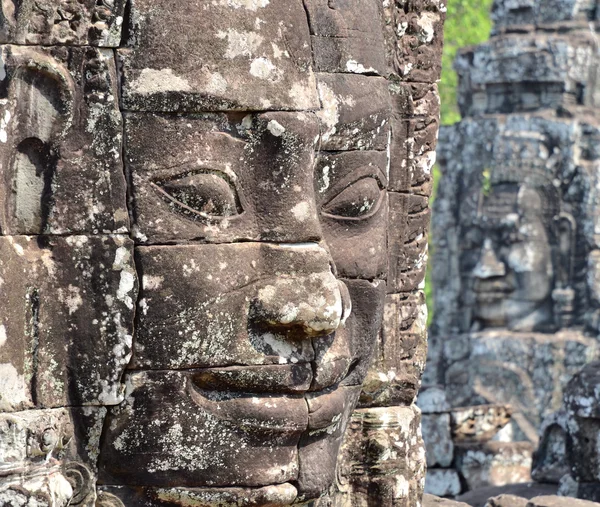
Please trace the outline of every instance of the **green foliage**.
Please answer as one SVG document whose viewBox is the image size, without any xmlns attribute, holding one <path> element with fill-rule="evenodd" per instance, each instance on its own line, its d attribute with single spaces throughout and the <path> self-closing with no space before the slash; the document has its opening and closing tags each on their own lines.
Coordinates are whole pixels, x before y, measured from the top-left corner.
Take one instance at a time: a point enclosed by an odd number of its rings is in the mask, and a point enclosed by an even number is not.
<svg viewBox="0 0 600 507">
<path fill-rule="evenodd" d="M 458 110 L 456 92 L 458 81 L 457 76 L 453 69 L 452 65 L 458 49 L 483 42 L 488 39 L 492 25 L 489 14 L 491 8 L 492 0 L 448 0 L 447 11 L 447 16 L 444 29 L 444 36 L 445 40 L 442 61 L 442 74 L 439 88 L 442 106 L 441 115 L 443 125 L 452 124 L 460 120 L 460 115 Z"/>
</svg>

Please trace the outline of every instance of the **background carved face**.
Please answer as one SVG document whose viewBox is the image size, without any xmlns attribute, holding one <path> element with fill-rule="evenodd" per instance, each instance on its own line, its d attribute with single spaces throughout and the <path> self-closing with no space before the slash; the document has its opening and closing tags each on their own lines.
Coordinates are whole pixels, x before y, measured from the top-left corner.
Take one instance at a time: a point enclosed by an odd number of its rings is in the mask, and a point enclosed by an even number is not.
<svg viewBox="0 0 600 507">
<path fill-rule="evenodd" d="M 489 194 L 484 196 L 482 212 L 477 224 L 465 232 L 468 248 L 462 255 L 462 267 L 466 283 L 465 294 L 473 303 L 472 319 L 477 327 L 504 327 L 522 331 L 547 328 L 552 325 L 551 295 L 554 282 L 553 260 L 547 221 L 544 217 L 542 197 L 538 192 L 522 185 L 504 184 L 493 186 Z"/>
</svg>

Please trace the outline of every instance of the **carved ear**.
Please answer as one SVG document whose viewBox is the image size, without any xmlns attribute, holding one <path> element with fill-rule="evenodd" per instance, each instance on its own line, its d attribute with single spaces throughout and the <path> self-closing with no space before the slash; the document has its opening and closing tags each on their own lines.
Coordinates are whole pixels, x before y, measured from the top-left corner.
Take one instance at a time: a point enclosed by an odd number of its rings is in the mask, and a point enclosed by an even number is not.
<svg viewBox="0 0 600 507">
<path fill-rule="evenodd" d="M 60 145 L 71 123 L 73 115 L 74 84 L 67 70 L 59 63 L 36 51 L 26 50 L 9 56 L 6 63 L 8 85 L 7 104 L 0 119 L 0 155 L 5 189 L 13 190 L 3 197 L 2 221 L 1 226 L 4 234 L 40 234 L 44 232 L 52 200 L 52 182 Z"/>
<path fill-rule="evenodd" d="M 568 288 L 572 286 L 574 263 L 574 254 L 576 227 L 576 222 L 572 215 L 563 212 L 556 216 L 554 220 L 555 235 L 557 240 L 556 279 L 556 284 L 557 288 Z"/>
</svg>

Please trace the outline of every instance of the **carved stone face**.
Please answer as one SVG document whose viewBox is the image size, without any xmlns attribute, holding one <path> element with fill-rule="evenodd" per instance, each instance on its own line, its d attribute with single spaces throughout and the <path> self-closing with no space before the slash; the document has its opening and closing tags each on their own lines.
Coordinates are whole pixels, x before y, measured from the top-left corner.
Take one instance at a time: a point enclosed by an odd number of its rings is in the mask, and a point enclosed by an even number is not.
<svg viewBox="0 0 600 507">
<path fill-rule="evenodd" d="M 475 265 L 465 273 L 471 273 L 472 280 L 467 280 L 473 295 L 473 322 L 482 327 L 503 327 L 515 330 L 530 330 L 552 325 L 552 290 L 554 286 L 553 254 L 549 236 L 550 232 L 542 195 L 526 185 L 509 183 L 493 185 L 488 195 L 484 195 L 482 209 L 478 223 L 465 235 L 469 248 L 463 255 L 463 270 L 468 264 Z"/>
<path fill-rule="evenodd" d="M 0 386 L 0 436 L 18 434 L 19 450 L 8 458 L 14 477 L 0 479 L 0 494 L 20 495 L 25 482 L 17 472 L 25 468 L 49 479 L 43 493 L 50 498 L 59 490 L 61 505 L 91 505 L 99 491 L 101 506 L 241 504 L 286 505 L 320 496 L 334 481 L 338 451 L 349 417 L 356 405 L 382 322 L 386 292 L 407 294 L 419 286 L 424 268 L 428 183 L 437 126 L 426 111 L 437 101 L 433 77 L 405 72 L 417 84 L 395 87 L 397 108 L 415 109 L 410 120 L 397 115 L 395 193 L 388 194 L 392 110 L 380 3 L 361 1 L 361 17 L 354 1 L 222 0 L 189 3 L 164 0 L 106 1 L 26 1 L 13 9 L 0 2 L 0 40 L 12 42 L 0 48 L 5 75 L 0 80 L 0 289 L 12 295 L 0 317 Z M 438 61 L 421 53 L 415 69 L 436 67 Z M 389 206 L 399 231 L 387 244 Z M 388 261 L 395 274 L 387 284 Z"/>
<path fill-rule="evenodd" d="M 171 116 L 126 116 L 126 132 L 139 235 L 148 245 L 137 248 L 136 261 L 142 279 L 133 359 L 126 377 L 128 399 L 113 413 L 101 456 L 101 480 L 106 483 L 167 487 L 261 487 L 293 481 L 307 498 L 318 495 L 332 482 L 337 451 L 349 412 L 354 407 L 381 321 L 386 284 L 367 280 L 380 277 L 384 266 L 387 201 L 384 152 L 325 154 L 316 166 L 314 157 L 320 140 L 317 116 L 304 113 L 272 113 L 252 115 Z M 346 248 L 349 242 L 359 242 L 367 252 Z M 182 242 L 204 237 L 206 244 Z"/>
</svg>

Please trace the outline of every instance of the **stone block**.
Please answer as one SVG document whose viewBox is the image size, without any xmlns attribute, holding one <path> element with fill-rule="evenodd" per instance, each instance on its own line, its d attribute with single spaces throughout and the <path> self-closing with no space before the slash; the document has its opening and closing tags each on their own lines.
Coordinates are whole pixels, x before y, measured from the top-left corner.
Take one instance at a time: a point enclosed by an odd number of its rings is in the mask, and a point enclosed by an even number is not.
<svg viewBox="0 0 600 507">
<path fill-rule="evenodd" d="M 530 333 L 514 333 L 498 330 L 490 330 L 470 335 L 470 355 L 468 359 L 451 364 L 446 371 L 446 383 L 449 395 L 459 405 L 495 404 L 512 406 L 515 415 L 513 421 L 519 437 L 537 443 L 538 439 L 538 429 L 546 416 L 560 408 L 562 395 L 571 377 L 592 360 L 597 349 L 596 340 L 573 330 L 561 331 L 554 334 Z"/>
<path fill-rule="evenodd" d="M 137 242 L 145 243 L 185 242 L 203 240 L 211 242 L 262 241 L 297 243 L 319 241 L 321 234 L 314 194 L 314 169 L 315 143 L 319 130 L 315 116 L 307 113 L 266 113 L 233 120 L 223 114 L 187 116 L 144 114 L 130 114 L 126 115 L 127 169 L 131 176 Z"/>
<path fill-rule="evenodd" d="M 446 4 L 439 0 L 402 0 L 394 2 L 384 3 L 384 19 L 387 27 L 388 59 L 399 79 L 404 81 L 434 83 L 440 78 L 441 64 L 438 57 L 443 45 L 443 23 L 445 18 Z"/>
<path fill-rule="evenodd" d="M 264 373 L 263 365 L 270 365 L 292 384 L 284 384 L 287 393 L 302 390 L 307 375 L 315 390 L 325 389 L 343 380 L 346 384 L 360 385 L 368 369 L 376 334 L 380 330 L 385 283 L 362 280 L 345 280 L 343 286 L 331 275 L 329 254 L 318 246 L 299 245 L 295 247 L 254 243 L 217 245 L 190 245 L 138 247 L 137 261 L 142 274 L 135 356 L 131 365 L 138 369 L 227 368 L 238 366 L 253 366 L 258 368 L 243 368 L 244 374 L 230 380 L 228 390 L 244 391 L 255 374 L 259 392 Z M 345 303 L 350 298 L 353 308 L 349 316 Z M 294 330 L 306 321 L 314 327 Z M 327 333 L 327 329 L 334 329 L 342 322 L 341 328 L 334 334 Z M 308 363 L 316 359 L 314 375 Z M 201 377 L 211 382 L 213 374 Z M 301 368 L 310 370 L 300 375 Z"/>
<path fill-rule="evenodd" d="M 380 505 L 409 507 L 419 502 L 422 498 L 425 475 L 425 451 L 420 429 L 420 412 L 414 405 L 410 407 L 387 407 L 358 409 L 354 411 L 344 439 L 340 457 L 338 462 L 340 481 L 344 488 L 340 498 L 347 505 L 366 506 L 371 505 L 374 498 Z"/>
<path fill-rule="evenodd" d="M 543 109 L 554 109 L 575 104 L 594 107 L 597 102 L 595 89 L 590 78 L 597 63 L 594 38 L 585 25 L 586 29 L 564 35 L 510 34 L 495 38 L 472 49 L 466 49 L 458 57 L 455 65 L 460 77 L 459 92 L 459 107 L 463 116 L 476 116 L 485 114 L 525 112 Z"/>
<path fill-rule="evenodd" d="M 303 0 L 308 14 L 316 70 L 320 72 L 341 73 L 374 74 L 385 76 L 387 72 L 387 66 L 385 58 L 385 45 L 382 28 L 383 28 L 382 14 L 378 2 L 362 2 L 358 0 L 348 0 L 336 1 L 334 9 L 327 0 Z"/>
<path fill-rule="evenodd" d="M 390 190 L 397 192 L 409 192 L 415 194 L 427 196 L 432 192 L 432 170 L 436 160 L 436 149 L 438 137 L 439 121 L 439 100 L 437 87 L 433 85 L 413 84 L 404 83 L 390 86 L 393 107 L 392 132 L 390 151 Z"/>
<path fill-rule="evenodd" d="M 129 232 L 129 219 L 126 204 L 126 188 L 121 156 L 122 144 L 122 118 L 118 108 L 117 80 L 113 51 L 98 48 L 57 46 L 39 47 L 5 45 L 0 47 L 5 76 L 3 80 L 3 116 L 0 128 L 0 177 L 8 183 L 0 187 L 0 235 L 75 234 L 91 235 Z"/>
<path fill-rule="evenodd" d="M 531 480 L 530 472 L 532 460 L 533 446 L 528 442 L 490 442 L 483 444 L 455 444 L 455 465 L 468 490 L 474 490 L 479 488 L 527 482 Z"/>
<path fill-rule="evenodd" d="M 417 401 L 417 406 L 419 407 L 423 414 L 429 414 L 449 412 L 450 408 L 445 391 L 443 386 L 431 385 L 424 385 L 420 390 Z"/>
<path fill-rule="evenodd" d="M 450 414 L 422 414 L 422 430 L 426 447 L 427 466 L 430 470 L 435 467 L 446 468 L 452 466 L 454 446 L 450 430 Z"/>
<path fill-rule="evenodd" d="M 425 484 L 425 493 L 431 495 L 443 497 L 450 497 L 459 495 L 462 490 L 459 474 L 455 469 L 428 469 Z M 441 505 L 445 507 L 445 503 Z"/>
<path fill-rule="evenodd" d="M 527 507 L 529 501 L 525 498 L 510 494 L 503 494 L 489 499 L 484 507 Z"/>
<path fill-rule="evenodd" d="M 90 405 L 114 405 L 122 400 L 120 379 L 131 355 L 134 307 L 137 296 L 137 277 L 133 262 L 133 244 L 128 238 L 119 236 L 19 237 L 0 237 L 0 276 L 3 294 L 3 309 L 0 327 L 0 411 L 8 412 L 37 408 Z"/>
<path fill-rule="evenodd" d="M 568 26 L 570 21 L 588 22 L 598 18 L 594 8 L 596 2 L 585 0 L 523 0 L 516 2 L 509 0 L 495 0 L 492 12 L 492 19 L 495 25 L 493 33 L 500 33 L 504 31 L 532 29 L 534 25 L 542 25 L 550 23 L 560 23 Z"/>
<path fill-rule="evenodd" d="M 427 318 L 424 293 L 418 292 L 413 294 L 397 294 L 387 295 L 386 299 L 382 329 L 379 335 L 370 368 L 364 383 L 359 403 L 361 407 L 378 406 L 411 405 L 417 394 L 426 359 L 427 339 Z"/>
<path fill-rule="evenodd" d="M 387 182 L 387 153 L 379 151 L 349 151 L 336 153 L 322 152 L 318 156 L 316 170 L 316 183 L 317 205 L 321 211 L 320 218 L 324 239 L 329 247 L 339 275 L 343 277 L 354 278 L 385 279 L 387 271 L 387 245 L 388 199 L 386 190 Z M 357 244 L 361 245 L 360 249 L 355 248 Z"/>
<path fill-rule="evenodd" d="M 70 45 L 87 45 L 103 47 L 116 47 L 120 44 L 125 4 L 125 0 L 38 0 L 17 0 L 3 5 L 0 11 L 0 43 L 6 43 L 24 45 Z"/>
<path fill-rule="evenodd" d="M 122 504 L 128 507 L 145 507 L 149 505 L 162 506 L 172 505 L 174 503 L 203 506 L 211 505 L 261 505 L 281 507 L 293 504 L 297 497 L 297 489 L 290 484 L 285 484 L 255 488 L 240 488 L 236 487 L 222 488 L 171 488 L 149 487 L 103 486 L 98 488 L 99 492 L 98 497 L 99 507 L 111 507 Z"/>
<path fill-rule="evenodd" d="M 306 110 L 317 109 L 319 105 L 313 71 L 309 28 L 302 0 L 275 0 L 242 5 L 231 2 L 192 3 L 167 0 L 136 0 L 131 9 L 128 48 L 118 49 L 123 71 L 122 101 L 125 110 L 171 112 L 180 111 L 193 112 L 235 110 Z"/>
<path fill-rule="evenodd" d="M 96 461 L 99 451 L 99 443 L 106 411 L 105 407 L 69 408 L 37 410 L 0 414 L 0 466 L 2 470 L 0 481 L 0 504 L 8 506 L 21 505 L 28 501 L 32 504 L 56 506 L 71 505 L 94 505 L 96 497 Z M 48 475 L 46 481 L 40 480 L 36 475 Z"/>
<path fill-rule="evenodd" d="M 598 506 L 597 502 L 563 497 L 559 496 L 547 496 L 535 497 L 528 502 L 527 507 L 589 507 Z"/>
<path fill-rule="evenodd" d="M 256 394 L 253 398 L 229 392 L 206 391 L 196 384 L 193 373 L 172 371 L 132 372 L 126 376 L 127 396 L 125 403 L 110 412 L 108 425 L 100 455 L 99 484 L 150 486 L 159 484 L 163 487 L 211 486 L 216 487 L 231 486 L 232 482 L 243 476 L 245 483 L 238 486 L 257 487 L 286 482 L 298 478 L 298 446 L 302 432 L 306 430 L 309 415 L 307 404 L 302 396 L 272 396 Z"/>
<path fill-rule="evenodd" d="M 430 200 L 424 196 L 401 194 L 391 192 L 389 196 L 390 202 L 388 242 L 389 263 L 388 274 L 388 292 L 392 293 L 403 292 L 410 292 L 420 288 L 425 278 L 428 254 L 428 232 L 431 212 L 428 206 Z"/>
<path fill-rule="evenodd" d="M 437 496 L 429 494 L 424 494 L 422 503 L 423 507 L 468 507 L 468 504 L 461 502 L 456 501 L 446 498 L 441 498 Z"/>
<path fill-rule="evenodd" d="M 537 482 L 558 484 L 562 477 L 569 473 L 570 467 L 567 460 L 567 413 L 563 409 L 545 418 L 540 429 L 540 441 L 537 450 L 533 453 L 532 478 Z"/>
<path fill-rule="evenodd" d="M 477 405 L 479 406 L 457 408 L 450 411 L 451 419 L 452 434 L 454 441 L 463 443 L 486 442 L 490 440 L 503 428 L 511 421 L 512 409 L 510 406 L 495 405 Z"/>
<path fill-rule="evenodd" d="M 368 150 L 376 150 L 383 151 L 387 150 L 389 134 L 391 110 L 391 104 L 387 81 L 382 78 L 351 74 L 337 74 L 319 73 L 317 76 L 318 90 L 322 108 L 316 113 L 320 120 L 321 126 L 321 149 L 329 151 Z"/>
</svg>

